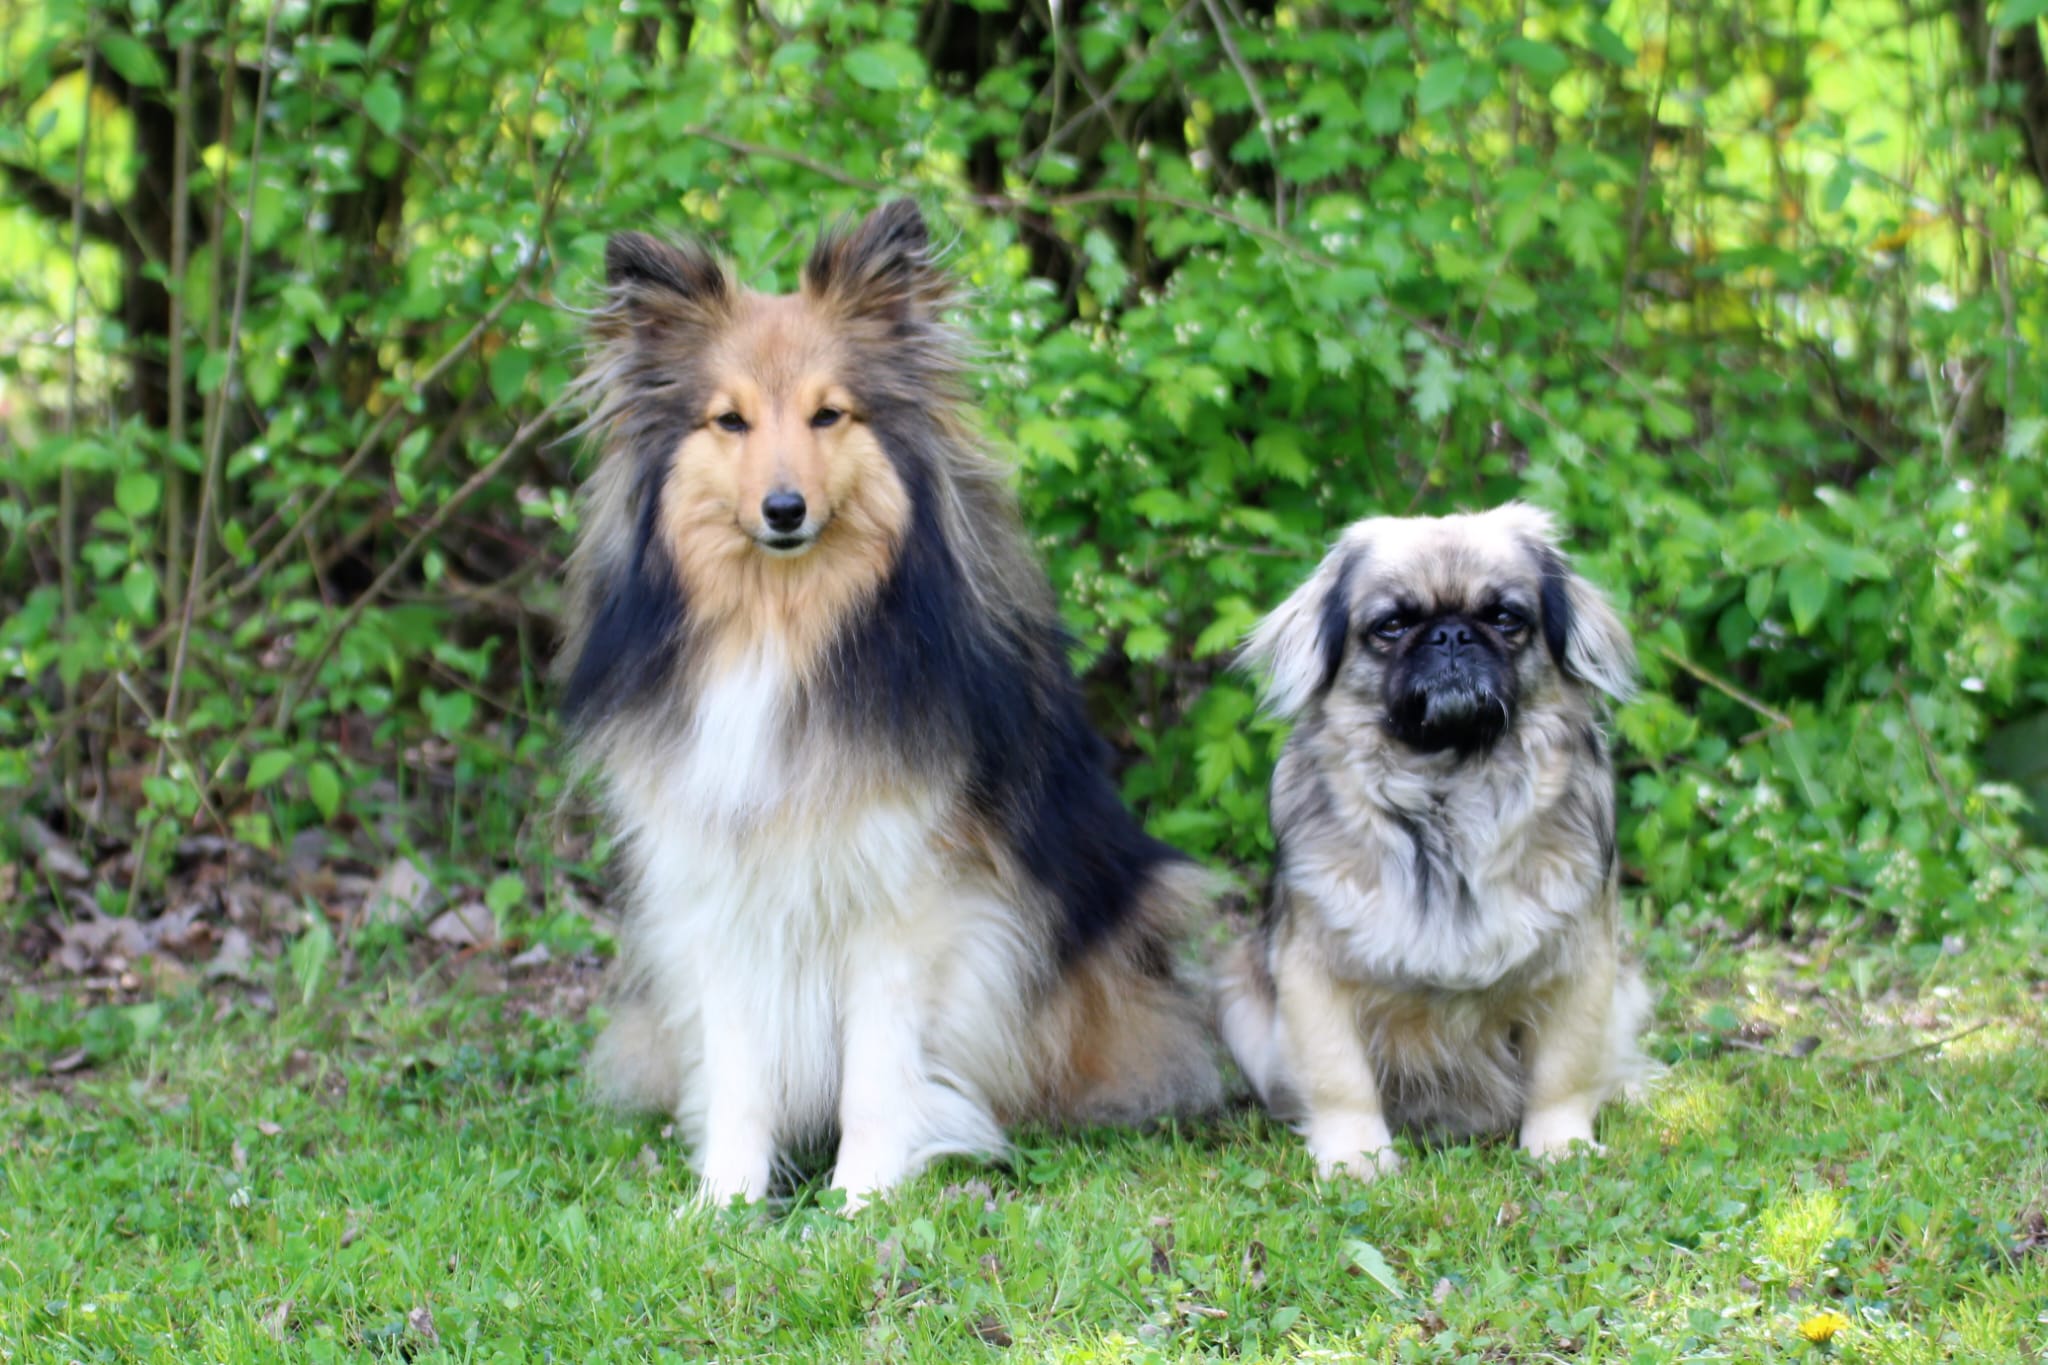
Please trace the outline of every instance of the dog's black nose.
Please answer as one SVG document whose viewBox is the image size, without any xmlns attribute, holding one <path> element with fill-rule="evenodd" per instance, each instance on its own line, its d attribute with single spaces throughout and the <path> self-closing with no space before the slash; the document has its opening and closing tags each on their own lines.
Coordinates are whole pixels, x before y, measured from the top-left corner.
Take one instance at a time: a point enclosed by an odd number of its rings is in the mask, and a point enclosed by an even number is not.
<svg viewBox="0 0 2048 1365">
<path fill-rule="evenodd" d="M 778 490 L 768 494 L 762 501 L 761 512 L 763 519 L 771 530 L 780 533 L 789 533 L 798 530 L 804 522 L 807 509 L 805 500 L 801 494 L 790 490 Z"/>
<path fill-rule="evenodd" d="M 1434 629 L 1425 642 L 1430 648 L 1446 652 L 1453 652 L 1471 646 L 1476 640 L 1469 624 L 1461 621 L 1453 621 L 1440 624 Z"/>
</svg>

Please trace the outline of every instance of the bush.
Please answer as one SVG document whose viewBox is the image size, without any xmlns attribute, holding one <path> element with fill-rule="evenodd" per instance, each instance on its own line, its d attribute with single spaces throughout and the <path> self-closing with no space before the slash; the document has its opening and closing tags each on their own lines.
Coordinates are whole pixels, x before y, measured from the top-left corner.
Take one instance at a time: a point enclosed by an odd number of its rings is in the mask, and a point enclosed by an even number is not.
<svg viewBox="0 0 2048 1365">
<path fill-rule="evenodd" d="M 717 238 L 761 285 L 789 284 L 815 225 L 908 190 L 955 223 L 992 436 L 1013 446 L 1024 503 L 1075 631 L 1097 717 L 1129 757 L 1125 788 L 1164 836 L 1253 874 L 1267 861 L 1263 786 L 1279 739 L 1228 662 L 1232 645 L 1352 517 L 1533 499 L 1560 514 L 1583 566 L 1628 606 L 1651 686 L 1621 714 L 1626 862 L 1645 912 L 1775 930 L 1862 921 L 1925 937 L 1991 924 L 2040 899 L 2048 868 L 2021 836 L 2022 793 L 1984 776 L 1986 737 L 2048 708 L 2042 551 L 2044 212 L 2010 94 L 1924 52 L 1955 20 L 1858 0 L 1789 22 L 1727 5 L 1656 15 L 1496 3 L 1446 14 L 1356 0 L 1314 8 L 1091 4 L 1050 30 L 1036 5 L 647 8 L 362 2 L 266 13 L 98 4 L 31 12 L 0 71 L 1 213 L 0 406 L 12 444 L 0 579 L 0 781 L 68 827 L 142 845 L 141 888 L 195 822 L 271 847 L 312 826 L 508 859 L 522 815 L 554 794 L 544 667 L 577 469 L 564 402 L 605 234 L 625 225 L 690 230 Z"/>
</svg>

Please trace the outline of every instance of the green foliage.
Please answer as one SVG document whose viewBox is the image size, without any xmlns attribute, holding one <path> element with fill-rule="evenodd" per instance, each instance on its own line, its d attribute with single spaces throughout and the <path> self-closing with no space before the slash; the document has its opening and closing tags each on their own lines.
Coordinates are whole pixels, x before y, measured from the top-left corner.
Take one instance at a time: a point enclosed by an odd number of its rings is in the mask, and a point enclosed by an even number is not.
<svg viewBox="0 0 2048 1365">
<path fill-rule="evenodd" d="M 2009 99 L 1958 63 L 1948 14 L 1906 18 L 1872 0 L 1779 14 L 1696 0 L 1672 10 L 1493 4 L 1442 11 L 1359 0 L 1312 8 L 1118 3 L 1065 8 L 1056 34 L 1031 5 L 616 7 L 360 1 L 316 8 L 28 6 L 0 68 L 0 174 L 22 192 L 0 207 L 0 422 L 15 450 L 0 503 L 0 781 L 116 841 L 146 838 L 143 875 L 193 822 L 276 847 L 310 826 L 462 849 L 528 781 L 538 808 L 560 793 L 543 676 L 577 470 L 564 403 L 606 233 L 646 225 L 714 236 L 761 285 L 788 284 L 817 224 L 909 191 L 952 220 L 991 437 L 1014 451 L 1022 500 L 1073 628 L 1096 714 L 1129 759 L 1124 786 L 1162 835 L 1256 875 L 1268 859 L 1263 787 L 1278 740 L 1229 653 L 1350 518 L 1529 498 L 1560 514 L 1581 564 L 1628 608 L 1650 687 L 1622 713 L 1624 853 L 1646 914 L 1781 928 L 1850 918 L 1927 938 L 2008 918 L 2048 888 L 2048 865 L 2020 838 L 2021 792 L 1983 776 L 1986 737 L 2048 709 L 2040 514 L 2048 425 L 2040 383 L 2048 223 Z M 189 148 L 190 231 L 170 233 L 177 147 Z M 396 787 L 408 818 L 381 820 L 370 796 Z"/>
</svg>

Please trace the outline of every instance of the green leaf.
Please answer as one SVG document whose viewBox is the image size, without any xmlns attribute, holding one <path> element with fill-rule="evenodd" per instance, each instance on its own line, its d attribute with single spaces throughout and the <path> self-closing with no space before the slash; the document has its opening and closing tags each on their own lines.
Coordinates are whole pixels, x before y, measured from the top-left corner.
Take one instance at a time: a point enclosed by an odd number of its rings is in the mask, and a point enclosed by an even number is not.
<svg viewBox="0 0 2048 1365">
<path fill-rule="evenodd" d="M 1126 638 L 1124 652 L 1131 660 L 1144 661 L 1156 660 L 1164 656 L 1171 642 L 1169 634 L 1161 627 L 1154 624 L 1146 624 L 1133 629 Z"/>
<path fill-rule="evenodd" d="M 1027 455 L 1051 462 L 1070 472 L 1079 472 L 1078 454 L 1069 436 L 1066 424 L 1042 417 L 1028 420 L 1021 424 L 1017 433 L 1018 444 Z"/>
<path fill-rule="evenodd" d="M 1425 114 L 1437 112 L 1460 100 L 1470 68 L 1468 62 L 1459 56 L 1433 61 L 1420 80 L 1417 97 L 1418 110 Z"/>
<path fill-rule="evenodd" d="M 248 790 L 260 790 L 273 784 L 291 768 L 295 761 L 294 755 L 288 750 L 274 749 L 258 753 L 250 762 L 246 784 Z"/>
<path fill-rule="evenodd" d="M 1795 629 L 1802 634 L 1811 630 L 1818 619 L 1827 599 L 1830 587 L 1829 575 L 1819 563 L 1810 559 L 1800 559 L 1785 565 L 1783 581 Z"/>
<path fill-rule="evenodd" d="M 1564 50 L 1549 42 L 1523 37 L 1515 37 L 1502 42 L 1497 49 L 1500 56 L 1509 63 L 1520 68 L 1545 86 L 1553 83 L 1571 68 L 1570 58 Z"/>
<path fill-rule="evenodd" d="M 308 1003 L 319 988 L 327 965 L 335 953 L 335 938 L 324 916 L 315 909 L 311 914 L 308 929 L 287 949 L 287 960 L 300 991 L 302 1005 Z"/>
<path fill-rule="evenodd" d="M 1855 183 L 1855 164 L 1845 158 L 1836 163 L 1823 188 L 1822 203 L 1825 211 L 1832 213 L 1840 211 Z"/>
<path fill-rule="evenodd" d="M 1303 449 L 1299 433 L 1294 427 L 1282 425 L 1269 429 L 1255 439 L 1252 449 L 1253 458 L 1259 467 L 1297 485 L 1306 485 L 1314 474 L 1314 467 Z"/>
<path fill-rule="evenodd" d="M 925 77 L 924 61 L 916 49 L 901 41 L 883 40 L 858 47 L 847 53 L 842 62 L 846 71 L 858 84 L 879 91 L 900 91 L 914 88 L 922 83 Z"/>
<path fill-rule="evenodd" d="M 129 471 L 121 475 L 116 483 L 115 500 L 119 509 L 132 520 L 141 520 L 155 511 L 159 503 L 161 492 L 161 481 L 156 475 L 143 471 Z"/>
<path fill-rule="evenodd" d="M 2004 0 L 1992 22 L 2000 30 L 2010 30 L 2038 21 L 2048 14 L 2048 0 Z"/>
<path fill-rule="evenodd" d="M 533 353 L 514 345 L 507 345 L 500 348 L 491 358 L 487 367 L 491 388 L 500 403 L 509 405 L 519 397 L 534 361 Z"/>
<path fill-rule="evenodd" d="M 404 97 L 389 73 L 380 73 L 363 92 L 362 101 L 364 112 L 386 137 L 394 137 L 402 122 L 404 111 Z"/>
<path fill-rule="evenodd" d="M 1346 1245 L 1347 1257 L 1351 1264 L 1388 1294 L 1395 1297 L 1404 1297 L 1406 1292 L 1398 1274 L 1391 1266 L 1377 1247 L 1361 1240 L 1353 1240 Z"/>
<path fill-rule="evenodd" d="M 145 620 L 154 619 L 158 588 L 155 576 L 143 562 L 131 562 L 123 573 L 122 584 L 123 595 L 135 617 Z"/>
<path fill-rule="evenodd" d="M 128 84 L 148 88 L 161 88 L 165 79 L 163 67 L 154 51 L 131 35 L 110 29 L 102 32 L 99 38 L 99 50 L 108 63 Z"/>
<path fill-rule="evenodd" d="M 1585 44 L 1597 55 L 1616 66 L 1624 68 L 1634 67 L 1637 59 L 1635 51 L 1611 28 L 1601 21 L 1595 20 L 1586 27 Z"/>
<path fill-rule="evenodd" d="M 428 704 L 430 722 L 437 733 L 451 739 L 465 732 L 474 716 L 475 700 L 469 692 L 456 691 L 435 696 Z"/>
<path fill-rule="evenodd" d="M 331 822 L 335 819 L 340 809 L 342 790 L 340 777 L 336 769 L 327 761 L 316 761 L 307 768 L 307 783 L 309 795 L 323 820 Z"/>
<path fill-rule="evenodd" d="M 506 874 L 494 879 L 485 891 L 484 900 L 487 907 L 497 916 L 504 917 L 521 904 L 526 898 L 527 888 L 525 880 L 518 875 Z"/>
</svg>

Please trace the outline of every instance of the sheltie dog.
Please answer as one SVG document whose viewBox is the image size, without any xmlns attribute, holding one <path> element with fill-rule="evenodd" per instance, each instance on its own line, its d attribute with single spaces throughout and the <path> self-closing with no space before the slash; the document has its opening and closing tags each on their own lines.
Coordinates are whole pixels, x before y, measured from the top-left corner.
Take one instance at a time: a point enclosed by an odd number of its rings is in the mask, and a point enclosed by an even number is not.
<svg viewBox="0 0 2048 1365">
<path fill-rule="evenodd" d="M 1117 799 L 1104 744 L 1086 721 L 1051 592 L 1028 549 L 1014 497 L 962 413 L 962 345 L 940 316 L 953 296 L 915 204 L 903 200 L 819 241 L 793 295 L 756 294 L 703 249 L 625 232 L 611 239 L 587 385 L 601 451 L 569 573 L 563 704 L 583 762 L 598 770 L 631 885 L 613 1016 L 592 1057 L 595 1083 L 614 1102 L 673 1113 L 711 1203 L 764 1196 L 783 1153 L 837 1135 L 833 1182 L 855 1206 L 945 1153 L 996 1154 L 1011 1122 L 1132 1121 L 1210 1107 L 1220 1096 L 1203 1006 L 1176 972 L 1176 935 L 1207 884 L 1192 863 L 1147 835 Z"/>
</svg>

